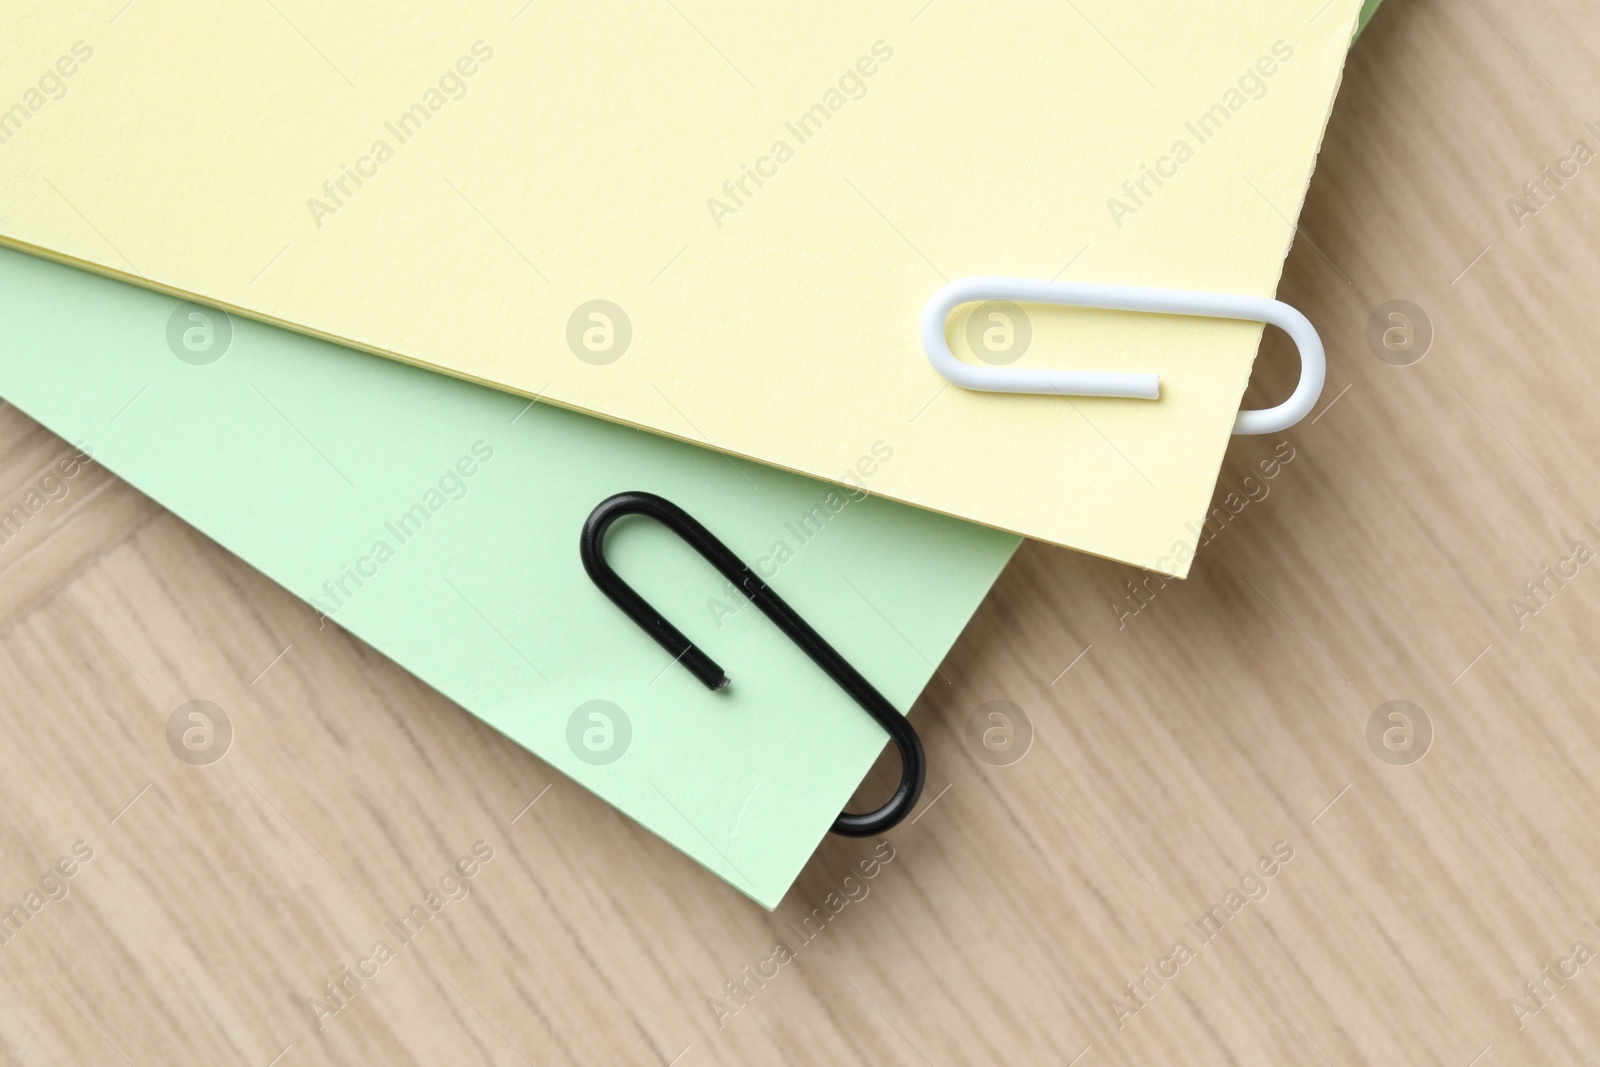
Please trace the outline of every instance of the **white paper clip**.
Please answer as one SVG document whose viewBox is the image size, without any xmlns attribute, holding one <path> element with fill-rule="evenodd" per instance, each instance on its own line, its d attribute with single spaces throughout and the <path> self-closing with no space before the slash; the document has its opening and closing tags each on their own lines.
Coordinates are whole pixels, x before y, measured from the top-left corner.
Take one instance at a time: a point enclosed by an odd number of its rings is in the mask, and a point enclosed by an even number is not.
<svg viewBox="0 0 1600 1067">
<path fill-rule="evenodd" d="M 1277 326 L 1289 335 L 1297 347 L 1301 365 L 1300 380 L 1290 397 L 1275 408 L 1239 411 L 1232 432 L 1236 435 L 1268 434 L 1285 430 L 1302 420 L 1313 408 L 1323 388 L 1326 374 L 1324 347 L 1314 327 L 1302 313 L 1279 300 L 1243 295 L 994 276 L 975 276 L 956 280 L 941 287 L 927 303 L 922 322 L 922 341 L 931 365 L 948 381 L 966 389 L 994 392 L 1159 399 L 1160 377 L 1152 373 L 1074 371 L 978 366 L 957 360 L 947 344 L 945 332 L 948 315 L 960 304 L 989 300 L 1257 321 Z"/>
</svg>

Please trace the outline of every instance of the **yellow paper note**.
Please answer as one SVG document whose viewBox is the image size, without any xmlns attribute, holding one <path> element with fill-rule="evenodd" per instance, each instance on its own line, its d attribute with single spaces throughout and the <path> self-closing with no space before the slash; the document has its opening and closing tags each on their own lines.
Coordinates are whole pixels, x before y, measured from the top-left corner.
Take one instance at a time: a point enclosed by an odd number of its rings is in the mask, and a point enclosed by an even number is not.
<svg viewBox="0 0 1600 1067">
<path fill-rule="evenodd" d="M 1023 366 L 1158 371 L 1164 386 L 1159 401 L 978 394 L 947 386 L 925 360 L 917 333 L 922 306 L 947 278 L 1000 274 L 1272 295 L 1281 270 L 1359 9 L 1359 0 L 1248 0 L 1148 8 L 1105 1 L 746 4 L 695 0 L 575 4 L 272 3 L 33 4 L 0 41 L 0 235 L 8 242 L 345 343 L 942 512 L 1170 573 L 1185 574 L 1261 332 L 1259 325 L 1050 308 L 958 308 L 947 328 L 956 355 Z"/>
</svg>

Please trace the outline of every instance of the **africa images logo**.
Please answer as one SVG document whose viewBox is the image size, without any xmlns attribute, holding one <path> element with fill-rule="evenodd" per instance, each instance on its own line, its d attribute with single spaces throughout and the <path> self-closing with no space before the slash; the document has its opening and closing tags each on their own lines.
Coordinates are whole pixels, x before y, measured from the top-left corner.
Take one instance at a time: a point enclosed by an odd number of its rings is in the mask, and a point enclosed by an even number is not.
<svg viewBox="0 0 1600 1067">
<path fill-rule="evenodd" d="M 1250 101 L 1262 99 L 1268 92 L 1268 80 L 1294 57 L 1294 50 L 1286 41 L 1278 40 L 1270 48 L 1270 55 L 1263 54 L 1237 78 L 1235 85 L 1228 87 L 1211 107 L 1183 125 L 1186 136 L 1180 136 L 1171 144 L 1168 153 L 1157 158 L 1153 164 L 1141 164 L 1140 173 L 1122 184 L 1122 197 L 1112 196 L 1107 199 L 1107 207 L 1113 222 L 1119 230 L 1130 217 L 1149 204 L 1166 182 L 1177 177 L 1182 166 L 1194 158 L 1199 147 L 1216 138 L 1233 116 L 1241 112 Z"/>
<path fill-rule="evenodd" d="M 312 597 L 307 600 L 321 618 L 332 617 L 349 603 L 366 582 L 377 577 L 380 568 L 394 558 L 399 548 L 420 534 L 426 524 L 453 502 L 461 500 L 468 493 L 470 481 L 494 456 L 494 448 L 483 439 L 470 445 L 470 455 L 461 455 L 414 503 L 383 524 L 386 536 L 375 539 L 367 553 L 347 564 L 341 564 L 338 575 L 323 582 L 321 589 L 322 599 Z"/>
<path fill-rule="evenodd" d="M 869 82 L 894 55 L 894 49 L 882 39 L 871 44 L 870 55 L 861 55 L 815 102 L 783 125 L 784 136 L 776 137 L 767 151 L 750 163 L 741 164 L 739 173 L 723 182 L 718 194 L 707 198 L 706 205 L 712 221 L 719 230 L 727 217 L 735 214 L 751 200 L 760 188 L 779 175 L 781 167 L 795 158 L 796 150 L 821 133 L 826 124 L 852 101 L 858 101 L 868 94 Z"/>
<path fill-rule="evenodd" d="M 411 103 L 382 125 L 386 134 L 374 140 L 366 153 L 356 158 L 349 164 L 340 164 L 337 175 L 323 183 L 320 193 L 307 198 L 306 205 L 312 222 L 318 231 L 324 227 L 326 218 L 335 215 L 352 200 L 365 185 L 379 175 L 380 168 L 394 158 L 398 149 L 419 135 L 434 116 L 444 110 L 449 103 L 463 99 L 469 91 L 468 81 L 494 56 L 494 48 L 481 39 L 471 44 L 470 53 L 461 55 L 448 67 Z"/>
</svg>

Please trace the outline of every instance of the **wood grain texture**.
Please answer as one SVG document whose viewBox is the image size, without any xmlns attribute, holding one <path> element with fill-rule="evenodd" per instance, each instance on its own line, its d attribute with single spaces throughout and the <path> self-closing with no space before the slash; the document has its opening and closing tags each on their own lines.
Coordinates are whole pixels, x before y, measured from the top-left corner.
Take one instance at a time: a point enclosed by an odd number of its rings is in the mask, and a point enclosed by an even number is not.
<svg viewBox="0 0 1600 1067">
<path fill-rule="evenodd" d="M 0 1061 L 19 1064 L 270 1064 L 649 1063 L 1425 1065 L 1600 1064 L 1600 961 L 1558 984 L 1540 972 L 1600 943 L 1598 563 L 1557 586 L 1544 577 L 1600 519 L 1600 371 L 1594 359 L 1600 175 L 1585 167 L 1519 227 L 1505 202 L 1600 124 L 1600 14 L 1572 0 L 1526 9 L 1497 0 L 1390 0 L 1355 47 L 1280 292 L 1323 329 L 1330 383 L 1317 417 L 1283 436 L 1234 441 L 1218 485 L 1219 520 L 1190 581 L 1126 588 L 1143 573 L 1057 549 L 1025 545 L 912 714 L 929 748 L 930 786 L 919 818 L 877 842 L 830 838 L 770 915 L 365 647 L 103 470 L 91 468 L 0 551 L 0 912 L 20 902 L 77 842 L 93 856 L 0 946 Z M 20 499 L 66 446 L 13 410 L 0 411 L 0 505 Z M 1395 367 L 1376 358 L 1364 335 L 1375 307 L 1399 297 L 1424 307 L 1437 336 L 1421 362 Z M 164 734 L 174 708 L 199 697 L 224 708 L 235 732 L 227 757 L 206 767 L 176 760 Z M 1366 738 L 1373 710 L 1395 698 L 1420 705 L 1434 731 L 1426 757 L 1403 766 L 1380 761 Z M 966 738 L 977 709 L 999 699 L 1019 706 L 1035 734 L 1025 757 L 1004 767 L 979 762 Z M 1282 857 L 1209 940 L 1191 928 L 1277 846 Z M 1285 342 L 1269 336 L 1250 401 L 1283 397 L 1295 372 Z M 387 926 L 433 891 L 443 903 L 406 943 Z M 382 939 L 395 951 L 362 986 L 345 976 Z M 452 895 L 446 873 L 475 847 L 493 855 Z M 1159 986 L 1147 976 L 1181 939 L 1192 956 Z M 1512 1013 L 1525 981 L 1545 983 L 1538 1012 Z M 348 991 L 337 1014 L 310 1007 L 339 981 Z M 1535 606 L 1521 586 L 1542 579 L 1553 595 Z M 780 941 L 791 958 L 753 979 Z M 887 787 L 887 760 L 862 793 Z"/>
</svg>

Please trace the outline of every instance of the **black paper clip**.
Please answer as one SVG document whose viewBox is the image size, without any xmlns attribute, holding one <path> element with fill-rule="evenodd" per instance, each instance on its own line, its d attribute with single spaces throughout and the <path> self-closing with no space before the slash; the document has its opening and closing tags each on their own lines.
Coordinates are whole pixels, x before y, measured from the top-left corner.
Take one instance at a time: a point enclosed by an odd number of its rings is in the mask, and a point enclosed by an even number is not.
<svg viewBox="0 0 1600 1067">
<path fill-rule="evenodd" d="M 690 545 L 743 593 L 886 730 L 899 752 L 903 768 L 899 785 L 890 800 L 878 810 L 864 814 L 840 813 L 830 830 L 845 836 L 871 836 L 892 828 L 914 809 L 924 784 L 925 760 L 920 740 L 910 723 L 880 693 L 747 566 L 699 522 L 667 499 L 645 492 L 622 492 L 601 502 L 586 519 L 580 537 L 580 557 L 590 578 L 617 606 L 713 692 L 725 689 L 730 682 L 722 668 L 686 637 L 615 573 L 603 556 L 604 534 L 617 519 L 630 514 L 642 514 L 658 521 Z"/>
</svg>

